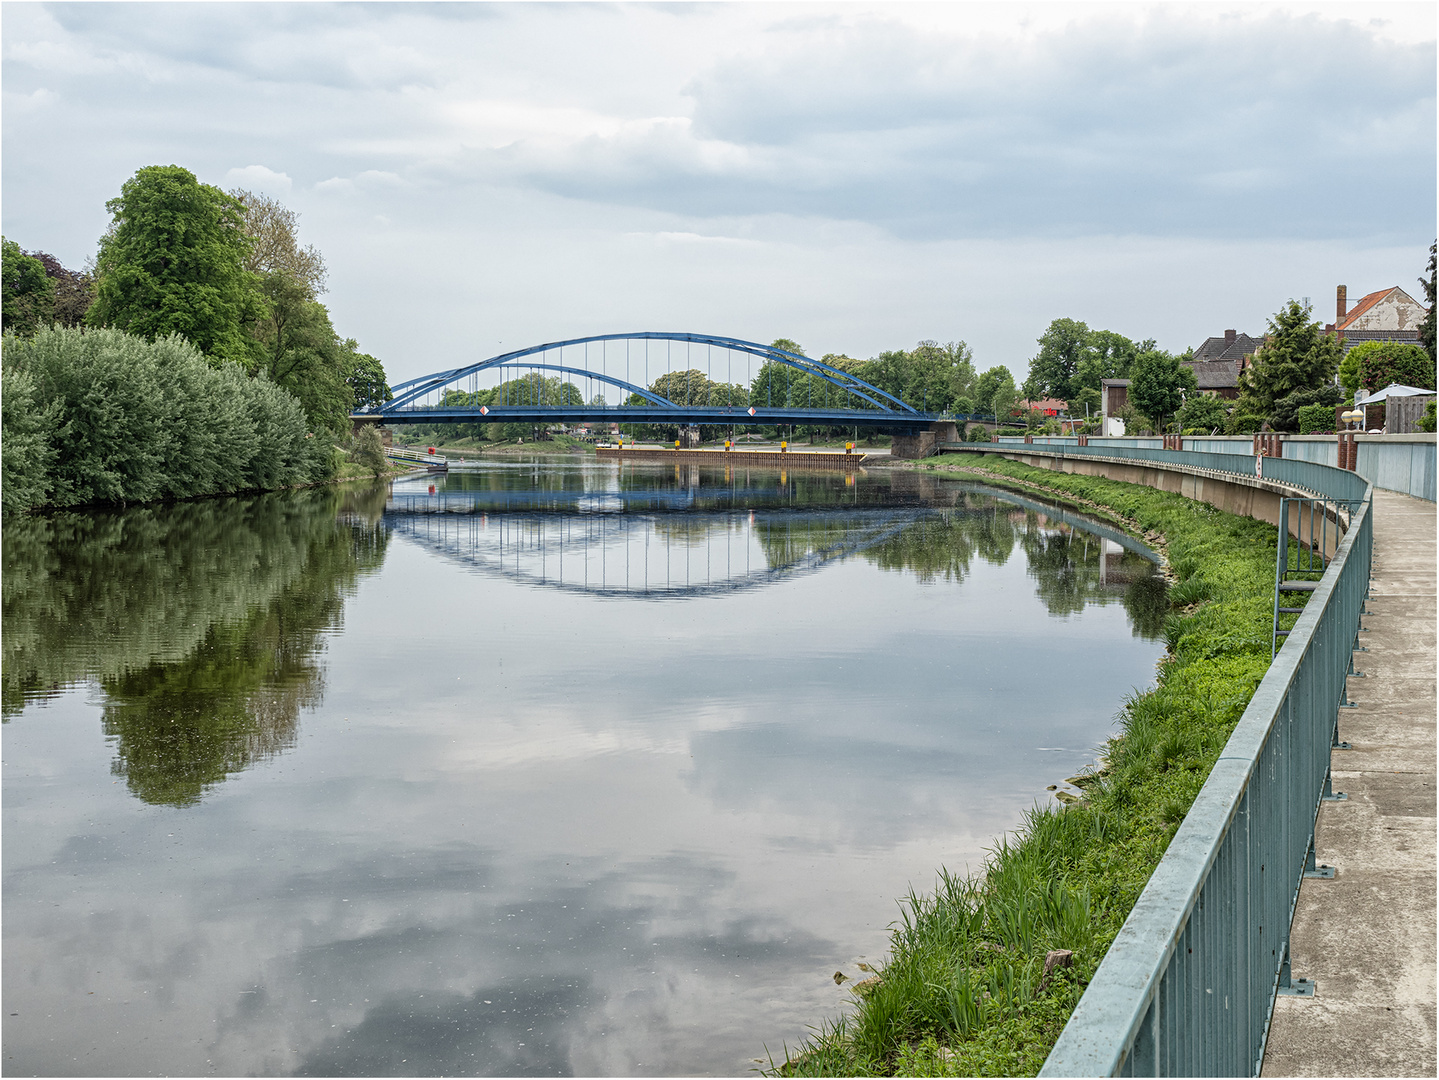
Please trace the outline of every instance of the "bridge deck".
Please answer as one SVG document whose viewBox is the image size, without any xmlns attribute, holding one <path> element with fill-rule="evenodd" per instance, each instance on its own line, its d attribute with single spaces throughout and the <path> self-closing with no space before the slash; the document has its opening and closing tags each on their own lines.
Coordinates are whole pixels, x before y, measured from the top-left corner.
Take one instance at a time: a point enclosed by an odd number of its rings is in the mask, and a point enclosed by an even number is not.
<svg viewBox="0 0 1439 1080">
<path fill-rule="evenodd" d="M 1373 574 L 1361 642 L 1370 651 L 1355 654 L 1355 668 L 1366 676 L 1348 682 L 1348 695 L 1358 708 L 1339 710 L 1340 737 L 1355 748 L 1333 753 L 1333 783 L 1349 800 L 1323 804 L 1318 819 L 1315 850 L 1338 870 L 1333 880 L 1304 880 L 1292 929 L 1292 971 L 1317 983 L 1315 996 L 1277 998 L 1262 1076 L 1436 1076 L 1436 542 L 1434 505 L 1405 495 L 1375 491 Z"/>
</svg>

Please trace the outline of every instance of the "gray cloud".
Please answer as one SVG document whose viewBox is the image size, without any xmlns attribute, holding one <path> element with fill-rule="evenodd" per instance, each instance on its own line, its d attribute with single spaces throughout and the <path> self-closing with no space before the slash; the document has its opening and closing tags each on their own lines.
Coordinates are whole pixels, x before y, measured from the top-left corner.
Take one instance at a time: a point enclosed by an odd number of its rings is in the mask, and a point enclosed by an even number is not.
<svg viewBox="0 0 1439 1080">
<path fill-rule="evenodd" d="M 1104 21 L 1044 35 L 1016 55 L 982 40 L 938 41 L 883 21 L 801 38 L 791 49 L 721 62 L 685 87 L 696 101 L 692 125 L 677 121 L 581 140 L 554 157 L 521 143 L 491 155 L 499 171 L 511 170 L 566 196 L 630 202 L 696 215 L 780 211 L 870 221 L 907 235 L 985 236 L 1130 232 L 1196 236 L 1304 236 L 1322 219 L 1332 234 L 1403 236 L 1417 212 L 1432 212 L 1435 55 L 1425 46 L 1382 43 L 1352 25 L 1274 16 L 1260 24 L 1202 29 L 1162 16 L 1145 26 Z M 1337 189 L 1344 202 L 1367 198 L 1366 214 L 1335 214 Z"/>
<path fill-rule="evenodd" d="M 1398 34 L 1355 21 L 1205 5 L 1020 11 L 1004 6 L 840 8 L 731 5 L 10 5 L 4 9 L 4 224 L 7 237 L 81 266 L 108 222 L 103 205 L 140 166 L 178 162 L 213 184 L 253 166 L 292 180 L 284 201 L 301 213 L 304 238 L 327 254 L 335 323 L 402 377 L 433 369 L 431 358 L 495 344 L 639 327 L 698 327 L 756 339 L 790 335 L 822 350 L 866 355 L 924 338 L 969 340 L 982 366 L 1005 362 L 1020 373 L 1047 321 L 1065 314 L 1181 350 L 1230 325 L 1255 333 L 1286 298 L 1412 283 L 1435 231 L 1435 62 L 1432 30 L 1405 25 Z M 723 252 L 666 242 L 675 233 L 745 241 Z"/>
</svg>

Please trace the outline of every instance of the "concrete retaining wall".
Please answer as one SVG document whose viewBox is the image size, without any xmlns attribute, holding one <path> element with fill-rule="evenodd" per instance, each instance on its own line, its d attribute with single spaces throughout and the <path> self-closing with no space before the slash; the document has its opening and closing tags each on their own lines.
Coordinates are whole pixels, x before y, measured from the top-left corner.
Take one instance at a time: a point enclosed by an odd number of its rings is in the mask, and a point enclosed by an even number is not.
<svg viewBox="0 0 1439 1080">
<path fill-rule="evenodd" d="M 1432 433 L 1373 435 L 1358 433 L 1355 440 L 1359 448 L 1356 472 L 1377 487 L 1406 494 L 1432 502 L 1436 501 L 1436 436 Z M 1338 447 L 1336 435 L 1280 435 L 1284 457 L 1338 467 Z M 1254 435 L 1229 436 L 1184 437 L 1182 449 L 1208 453 L 1252 454 Z M 1158 449 L 1163 446 L 1161 438 L 1123 437 L 1114 439 L 1090 435 L 1088 445 L 1092 448 L 1104 446 Z M 1034 436 L 1033 446 L 1075 446 L 1078 439 L 1066 436 Z M 1026 445 L 1022 438 L 1006 437 L 994 445 L 1000 449 Z"/>
<path fill-rule="evenodd" d="M 1311 494 L 1271 480 L 1227 474 L 1214 474 L 1205 470 L 1161 463 L 1089 457 L 1060 456 L 1041 447 L 1004 445 L 999 447 L 976 447 L 975 452 L 999 453 L 1005 458 L 1036 467 L 1073 474 L 1097 476 L 1171 492 L 1206 503 L 1226 512 L 1254 518 L 1278 527 L 1280 523 L 1280 501 L 1282 497 L 1305 496 Z M 1332 555 L 1343 535 L 1342 528 L 1337 527 L 1321 540 L 1326 558 Z M 1292 535 L 1301 536 L 1301 527 L 1297 508 L 1291 507 L 1287 529 Z"/>
</svg>

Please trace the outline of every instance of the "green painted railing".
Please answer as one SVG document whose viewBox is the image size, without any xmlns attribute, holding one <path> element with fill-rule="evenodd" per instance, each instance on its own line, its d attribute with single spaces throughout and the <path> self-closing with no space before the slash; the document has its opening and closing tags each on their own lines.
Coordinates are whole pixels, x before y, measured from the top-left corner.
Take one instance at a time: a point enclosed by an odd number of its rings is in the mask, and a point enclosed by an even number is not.
<svg viewBox="0 0 1439 1080">
<path fill-rule="evenodd" d="M 1276 994 L 1312 992 L 1312 986 L 1290 978 L 1288 949 L 1290 925 L 1303 876 L 1330 876 L 1333 870 L 1315 865 L 1314 828 L 1321 800 L 1330 796 L 1330 757 L 1368 585 L 1373 542 L 1371 486 L 1353 473 L 1309 462 L 1265 459 L 1264 476 L 1350 503 L 1349 528 L 1313 594 L 1247 707 L 1210 775 L 1049 1056 L 1040 1076 L 1163 1075 L 1258 1075 Z M 1064 447 L 1065 455 L 1128 457 L 1254 476 L 1252 457 L 1143 449 Z"/>
</svg>

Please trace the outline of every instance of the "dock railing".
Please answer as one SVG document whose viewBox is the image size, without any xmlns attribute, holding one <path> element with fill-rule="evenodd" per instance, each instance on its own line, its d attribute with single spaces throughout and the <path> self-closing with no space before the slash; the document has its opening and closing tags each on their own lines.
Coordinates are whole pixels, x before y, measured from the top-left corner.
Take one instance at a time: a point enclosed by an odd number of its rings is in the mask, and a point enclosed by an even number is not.
<svg viewBox="0 0 1439 1080">
<path fill-rule="evenodd" d="M 1052 1050 L 1040 1076 L 1239 1076 L 1259 1074 L 1276 994 L 1313 994 L 1313 985 L 1290 974 L 1289 929 L 1303 878 L 1334 875 L 1315 861 L 1314 828 L 1321 801 L 1331 797 L 1330 756 L 1340 744 L 1337 725 L 1368 585 L 1373 541 L 1372 486 L 1354 474 L 1309 462 L 1276 459 L 1264 461 L 1265 475 L 1289 483 L 1350 503 L 1348 529 L 1304 609 L 1254 694 L 1204 785 Z M 1120 455 L 1155 459 L 1243 457 L 1138 449 Z"/>
</svg>

